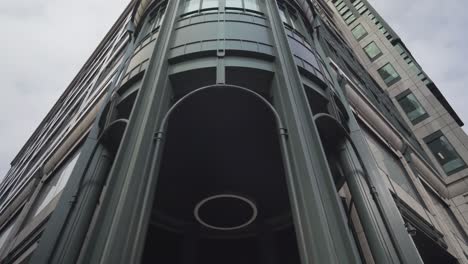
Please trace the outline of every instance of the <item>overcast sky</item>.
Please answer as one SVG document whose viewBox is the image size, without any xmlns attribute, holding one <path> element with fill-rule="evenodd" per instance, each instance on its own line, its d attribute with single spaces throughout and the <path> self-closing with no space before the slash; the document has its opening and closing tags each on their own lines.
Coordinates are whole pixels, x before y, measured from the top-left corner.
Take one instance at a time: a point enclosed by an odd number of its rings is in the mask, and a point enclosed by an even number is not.
<svg viewBox="0 0 468 264">
<path fill-rule="evenodd" d="M 5 175 L 13 158 L 29 137 L 67 86 L 130 0 L 7 0 L 0 3 L 0 18 L 2 41 L 0 41 L 0 79 L 2 83 L 0 101 L 0 179 Z M 447 0 L 443 1 L 433 0 L 369 0 L 406 43 L 413 55 L 446 96 L 449 101 L 464 121 L 468 123 L 468 107 L 464 107 L 468 100 L 468 88 L 462 85 L 468 83 L 468 67 L 464 61 L 468 59 L 466 29 L 468 18 L 464 15 L 468 9 L 468 0 Z"/>
</svg>

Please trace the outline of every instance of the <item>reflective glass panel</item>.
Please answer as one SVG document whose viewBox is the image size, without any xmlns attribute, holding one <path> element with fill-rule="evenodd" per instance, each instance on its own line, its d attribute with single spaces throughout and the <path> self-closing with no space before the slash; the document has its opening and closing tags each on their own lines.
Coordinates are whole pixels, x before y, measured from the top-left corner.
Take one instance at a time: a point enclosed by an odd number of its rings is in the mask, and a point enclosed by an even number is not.
<svg viewBox="0 0 468 264">
<path fill-rule="evenodd" d="M 242 1 L 243 0 L 226 0 L 226 7 L 237 8 L 243 8 Z"/>
<path fill-rule="evenodd" d="M 214 8 L 218 8 L 219 2 L 219 0 L 203 0 L 202 5 L 202 9 Z"/>
<path fill-rule="evenodd" d="M 426 114 L 426 112 L 413 93 L 410 93 L 404 97 L 398 100 L 398 101 L 408 117 L 411 121 L 414 121 L 422 116 Z"/>
<path fill-rule="evenodd" d="M 364 27 L 360 24 L 357 25 L 357 26 L 353 28 L 352 33 L 354 37 L 358 40 L 362 39 L 366 34 L 367 36 L 367 32 Z"/>
<path fill-rule="evenodd" d="M 381 76 L 385 83 L 389 86 L 397 82 L 400 78 L 399 74 L 396 71 L 393 66 L 389 63 L 388 63 L 378 70 L 379 75 Z"/>
<path fill-rule="evenodd" d="M 445 136 L 442 135 L 434 140 L 428 142 L 428 145 L 434 155 L 443 168 L 446 173 L 450 173 L 463 168 L 467 166 L 461 158 Z"/>
<path fill-rule="evenodd" d="M 244 0 L 245 8 L 246 9 L 257 11 L 260 11 L 260 6 L 259 8 L 258 0 Z"/>
<path fill-rule="evenodd" d="M 382 53 L 378 46 L 374 43 L 376 42 L 370 42 L 365 48 L 364 46 L 364 50 L 369 58 L 369 59 L 374 60 L 381 56 L 382 54 Z"/>
<path fill-rule="evenodd" d="M 48 179 L 47 183 L 45 183 L 34 205 L 31 209 L 31 216 L 34 217 L 38 215 L 49 203 L 54 198 L 62 191 L 66 184 L 70 176 L 79 156 L 79 152 L 70 159 L 59 169 Z"/>
</svg>

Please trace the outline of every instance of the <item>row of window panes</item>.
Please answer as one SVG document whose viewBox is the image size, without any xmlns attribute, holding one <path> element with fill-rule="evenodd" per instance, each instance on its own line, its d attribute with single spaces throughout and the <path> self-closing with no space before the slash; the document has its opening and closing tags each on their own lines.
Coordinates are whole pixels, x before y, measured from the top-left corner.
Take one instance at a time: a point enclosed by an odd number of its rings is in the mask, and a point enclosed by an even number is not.
<svg viewBox="0 0 468 264">
<path fill-rule="evenodd" d="M 389 32 L 387 30 L 375 16 L 376 15 L 372 14 L 369 10 L 368 15 L 369 17 L 378 28 L 381 33 L 390 41 L 393 39 Z"/>
<path fill-rule="evenodd" d="M 362 14 L 369 9 L 367 7 L 362 1 L 358 0 L 360 1 L 355 1 L 353 4 L 355 8 L 358 12 L 358 13 L 362 15 Z"/>
<path fill-rule="evenodd" d="M 450 175 L 467 167 L 464 161 L 456 151 L 445 136 L 439 131 L 437 131 L 435 136 L 430 136 L 426 137 L 425 141 L 432 153 L 440 164 L 445 172 Z M 427 118 L 428 114 L 416 97 L 411 91 L 407 91 L 401 96 L 397 96 L 397 100 L 412 123 L 415 124 Z"/>
<path fill-rule="evenodd" d="M 361 24 L 359 24 L 352 29 L 352 33 L 354 37 L 357 41 L 359 41 L 364 38 L 364 37 L 368 35 L 368 33 L 365 29 Z"/>
<path fill-rule="evenodd" d="M 338 12 L 342 17 L 347 25 L 348 25 L 355 21 L 356 20 L 356 16 L 354 15 L 352 11 L 346 4 L 343 0 L 340 0 L 334 3 L 334 4 L 336 7 L 338 11 Z"/>
<path fill-rule="evenodd" d="M 305 28 L 298 17 L 295 11 L 290 8 L 280 5 L 279 11 L 282 22 L 286 24 L 291 27 L 291 28 L 304 35 L 306 31 Z"/>
<path fill-rule="evenodd" d="M 219 2 L 224 0 L 187 0 L 185 3 L 184 13 L 189 13 L 196 12 L 200 10 L 209 9 L 219 9 Z M 228 8 L 243 9 L 256 11 L 260 11 L 259 0 L 225 0 L 225 7 Z"/>
<path fill-rule="evenodd" d="M 407 53 L 400 43 L 399 43 L 395 45 L 394 46 L 397 51 L 403 58 L 408 65 L 411 74 L 417 75 L 419 76 L 421 80 L 425 81 L 426 80 L 422 80 L 426 77 L 424 74 L 423 75 L 420 68 L 412 59 Z M 427 82 L 430 83 L 430 81 Z"/>
<path fill-rule="evenodd" d="M 146 32 L 151 32 L 156 29 L 158 29 L 162 22 L 164 18 L 165 14 L 165 7 L 160 7 L 156 10 L 155 10 L 151 13 L 149 22 L 148 29 L 147 28 Z"/>
</svg>

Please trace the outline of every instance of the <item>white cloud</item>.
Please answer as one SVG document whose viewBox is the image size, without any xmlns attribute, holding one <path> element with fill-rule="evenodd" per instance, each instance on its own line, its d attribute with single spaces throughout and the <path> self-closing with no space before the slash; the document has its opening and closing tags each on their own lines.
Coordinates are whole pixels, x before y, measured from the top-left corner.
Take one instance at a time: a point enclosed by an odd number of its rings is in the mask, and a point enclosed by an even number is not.
<svg viewBox="0 0 468 264">
<path fill-rule="evenodd" d="M 0 179 L 5 175 L 9 168 L 9 164 L 14 157 L 76 74 L 97 45 L 116 20 L 130 0 L 92 0 L 70 1 L 48 0 L 17 0 L 7 1 L 0 6 L 0 23 L 2 27 L 2 39 L 0 46 L 2 53 L 0 63 L 0 78 L 2 82 L 0 101 Z"/>
<path fill-rule="evenodd" d="M 401 38 L 423 69 L 438 87 L 463 121 L 468 124 L 468 108 L 466 104 L 468 100 L 468 90 L 466 86 L 468 82 L 468 65 L 465 61 L 468 57 L 466 27 L 468 20 L 466 13 L 468 9 L 468 1 L 452 0 L 439 1 L 433 0 L 417 0 L 413 1 L 401 0 L 368 0 Z M 468 132 L 468 128 L 464 127 L 464 131 Z"/>
</svg>

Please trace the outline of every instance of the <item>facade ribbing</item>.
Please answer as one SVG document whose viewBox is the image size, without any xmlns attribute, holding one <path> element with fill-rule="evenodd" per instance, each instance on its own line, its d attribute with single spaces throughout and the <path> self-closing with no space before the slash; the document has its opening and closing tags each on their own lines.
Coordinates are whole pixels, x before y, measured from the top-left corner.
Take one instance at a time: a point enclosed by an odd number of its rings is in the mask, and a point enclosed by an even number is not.
<svg viewBox="0 0 468 264">
<path fill-rule="evenodd" d="M 465 184 L 468 139 L 460 127 L 463 123 L 419 66 L 399 38 L 365 0 L 347 1 L 300 0 L 280 1 L 250 0 L 193 0 L 141 1 L 131 2 L 45 118 L 11 163 L 11 168 L 0 186 L 0 263 L 263 263 L 267 264 L 358 263 L 468 263 L 465 213 L 467 188 Z"/>
</svg>

